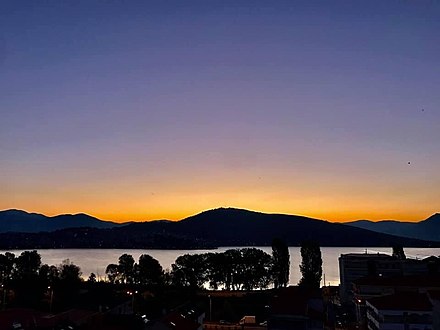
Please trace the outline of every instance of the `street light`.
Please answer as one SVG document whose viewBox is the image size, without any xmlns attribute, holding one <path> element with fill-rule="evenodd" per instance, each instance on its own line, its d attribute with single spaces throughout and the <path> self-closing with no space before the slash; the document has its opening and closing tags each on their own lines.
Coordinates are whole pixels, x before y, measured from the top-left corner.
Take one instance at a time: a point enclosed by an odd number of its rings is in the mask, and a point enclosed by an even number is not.
<svg viewBox="0 0 440 330">
<path fill-rule="evenodd" d="M 212 299 L 211 295 L 208 295 L 209 301 L 209 317 L 211 323 L 212 320 L 212 301 L 211 297 Z"/>
<path fill-rule="evenodd" d="M 6 288 L 3 283 L 2 285 L 1 283 L 1 287 L 3 291 L 3 310 L 7 309 L 6 308 Z"/>
<path fill-rule="evenodd" d="M 52 313 L 53 296 L 53 288 L 52 290 L 51 286 L 48 286 L 49 293 L 50 295 L 49 308 L 49 312 Z"/>
<path fill-rule="evenodd" d="M 135 311 L 135 294 L 139 293 L 138 292 L 137 290 L 133 292 L 131 291 L 127 291 L 127 293 L 126 291 L 127 295 L 132 296 L 132 310 L 134 315 Z"/>
</svg>

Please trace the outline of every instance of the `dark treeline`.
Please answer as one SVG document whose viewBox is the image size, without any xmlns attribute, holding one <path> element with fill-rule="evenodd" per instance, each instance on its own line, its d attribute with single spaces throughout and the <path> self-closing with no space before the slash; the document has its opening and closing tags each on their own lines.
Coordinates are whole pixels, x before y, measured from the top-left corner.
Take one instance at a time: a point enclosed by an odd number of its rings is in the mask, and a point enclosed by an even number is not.
<svg viewBox="0 0 440 330">
<path fill-rule="evenodd" d="M 56 290 L 59 298 L 66 297 L 73 300 L 81 282 L 81 272 L 79 267 L 66 260 L 59 265 L 52 265 L 42 264 L 40 255 L 34 250 L 32 251 L 24 251 L 18 256 L 9 252 L 0 255 L 0 281 L 3 293 L 3 305 L 9 293 L 13 293 L 13 298 L 17 305 L 24 306 L 36 305 L 43 300 L 49 300 L 52 292 Z"/>
<path fill-rule="evenodd" d="M 188 254 L 178 257 L 172 266 L 171 275 L 173 284 L 180 286 L 201 287 L 206 283 L 213 289 L 224 288 L 228 290 L 244 290 L 263 289 L 268 287 L 274 280 L 273 270 L 274 270 L 272 257 L 264 251 L 254 248 L 245 248 L 241 249 L 234 249 L 228 250 L 222 253 L 210 253 L 189 255 Z"/>
<path fill-rule="evenodd" d="M 200 289 L 207 287 L 214 290 L 222 289 L 229 290 L 246 290 L 265 289 L 272 285 L 276 288 L 287 286 L 289 282 L 290 264 L 290 257 L 288 247 L 282 240 L 274 239 L 272 243 L 272 255 L 256 248 L 229 249 L 221 253 L 210 252 L 201 254 L 186 254 L 178 257 L 172 265 L 170 270 L 164 271 L 158 261 L 149 255 L 141 255 L 137 264 L 131 255 L 126 254 L 120 255 L 118 264 L 109 264 L 106 269 L 106 274 L 110 283 L 119 284 L 129 284 L 153 286 L 162 285 Z M 302 276 L 298 285 L 311 288 L 319 288 L 322 277 L 322 258 L 319 244 L 313 241 L 304 241 L 301 246 L 301 253 L 302 261 L 299 266 Z"/>
<path fill-rule="evenodd" d="M 43 264 L 37 250 L 23 252 L 18 256 L 9 252 L 0 255 L 0 265 L 1 305 L 9 307 L 30 306 L 49 311 L 60 311 L 76 306 L 84 307 L 85 305 L 106 307 L 110 301 L 120 302 L 127 298 L 128 292 L 136 302 L 136 309 L 151 309 L 150 303 L 154 300 L 160 306 L 167 306 L 168 300 L 163 294 L 172 292 L 172 295 L 191 293 L 208 288 L 215 290 L 244 290 L 248 291 L 272 287 L 278 288 L 287 286 L 289 282 L 290 258 L 288 247 L 283 241 L 275 239 L 272 245 L 272 255 L 256 248 L 230 249 L 220 253 L 212 252 L 200 254 L 187 254 L 179 256 L 172 265 L 170 269 L 164 270 L 158 260 L 147 254 L 141 255 L 137 261 L 129 254 L 122 254 L 116 263 L 108 265 L 106 269 L 107 280 L 97 279 L 95 274 L 91 273 L 86 282 L 83 278 L 80 268 L 66 260 L 58 265 Z M 300 268 L 304 276 L 299 285 L 319 287 L 322 271 L 322 260 L 318 244 L 305 244 L 301 251 L 303 261 Z M 152 299 L 142 298 L 140 292 L 151 292 L 156 298 Z"/>
<path fill-rule="evenodd" d="M 106 274 L 110 283 L 118 283 L 148 285 L 156 284 L 165 285 L 170 285 L 178 287 L 201 288 L 207 284 L 210 288 L 216 290 L 220 288 L 231 290 L 246 290 L 263 289 L 274 283 L 277 288 L 288 284 L 290 266 L 288 247 L 280 241 L 276 239 L 273 249 L 273 256 L 259 249 L 253 248 L 231 249 L 221 253 L 186 254 L 178 257 L 172 265 L 171 270 L 164 271 L 157 260 L 148 255 L 141 255 L 137 264 L 131 255 L 125 254 L 119 257 L 119 264 L 109 264 L 106 269 Z"/>
<path fill-rule="evenodd" d="M 158 260 L 147 254 L 142 254 L 136 262 L 130 254 L 124 254 L 119 257 L 118 263 L 108 265 L 106 269 L 107 280 L 110 284 L 133 285 L 144 287 L 160 287 L 164 286 L 185 287 L 194 289 L 201 288 L 236 290 L 245 290 L 264 289 L 272 286 L 276 288 L 287 286 L 289 282 L 290 258 L 288 247 L 284 242 L 274 238 L 272 246 L 272 255 L 256 248 L 250 248 L 230 249 L 221 253 L 211 252 L 200 254 L 186 254 L 178 257 L 172 265 L 170 270 L 164 270 Z M 39 298 L 49 290 L 65 291 L 77 287 L 82 280 L 80 268 L 67 260 L 58 265 L 52 265 L 42 264 L 40 255 L 35 250 L 22 252 L 18 257 L 9 252 L 0 255 L 0 284 L 4 287 L 14 288 L 19 293 L 21 289 L 26 292 L 34 292 Z M 300 269 L 303 275 L 300 285 L 319 286 L 322 272 L 322 264 L 321 253 L 318 245 L 305 242 L 301 248 L 302 262 Z M 91 283 L 97 282 L 96 274 L 91 273 L 87 281 Z"/>
</svg>

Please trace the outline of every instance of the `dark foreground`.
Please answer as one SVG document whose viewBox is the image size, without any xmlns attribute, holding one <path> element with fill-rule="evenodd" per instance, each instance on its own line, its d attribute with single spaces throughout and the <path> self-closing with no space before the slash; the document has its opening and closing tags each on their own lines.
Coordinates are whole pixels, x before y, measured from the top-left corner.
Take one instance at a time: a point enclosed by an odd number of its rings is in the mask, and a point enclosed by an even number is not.
<svg viewBox="0 0 440 330">
<path fill-rule="evenodd" d="M 334 327 L 335 312 L 336 290 L 332 288 L 309 290 L 297 287 L 249 291 L 211 291 L 169 287 L 150 290 L 106 283 L 94 283 L 86 282 L 76 291 L 66 295 L 48 290 L 40 301 L 27 305 L 14 299 L 14 292 L 7 291 L 9 303 L 0 313 L 0 329 L 42 329 L 88 329 L 93 330 L 106 329 L 162 329 L 189 330 L 206 329 L 219 330 L 266 329 L 269 322 L 274 326 L 298 321 L 297 327 L 305 322 L 328 327 Z M 295 315 L 296 321 L 275 317 L 279 314 L 288 314 Z"/>
</svg>

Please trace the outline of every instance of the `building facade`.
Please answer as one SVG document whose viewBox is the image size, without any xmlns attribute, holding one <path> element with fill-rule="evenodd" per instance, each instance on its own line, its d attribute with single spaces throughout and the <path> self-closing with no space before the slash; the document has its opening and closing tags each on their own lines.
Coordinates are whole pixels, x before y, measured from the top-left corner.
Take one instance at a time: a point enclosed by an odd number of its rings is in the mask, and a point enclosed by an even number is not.
<svg viewBox="0 0 440 330">
<path fill-rule="evenodd" d="M 367 311 L 367 325 L 369 330 L 433 330 L 433 307 L 426 293 L 409 293 L 404 293 L 389 295 L 370 299 L 366 301 Z"/>
</svg>

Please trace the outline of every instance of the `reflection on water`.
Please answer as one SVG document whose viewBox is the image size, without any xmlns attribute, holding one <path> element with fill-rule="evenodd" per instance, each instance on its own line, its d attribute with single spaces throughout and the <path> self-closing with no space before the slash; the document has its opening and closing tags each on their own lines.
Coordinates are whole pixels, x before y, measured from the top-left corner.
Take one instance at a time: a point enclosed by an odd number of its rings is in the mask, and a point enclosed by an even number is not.
<svg viewBox="0 0 440 330">
<path fill-rule="evenodd" d="M 118 263 L 119 256 L 125 253 L 130 254 L 137 260 L 141 254 L 148 254 L 157 259 L 164 269 L 171 268 L 171 265 L 179 255 L 188 254 L 193 254 L 209 252 L 222 252 L 235 247 L 223 247 L 216 250 L 150 250 L 130 249 L 126 250 L 122 249 L 42 249 L 38 251 L 42 257 L 42 262 L 51 265 L 58 265 L 64 260 L 68 259 L 81 268 L 84 278 L 87 278 L 92 272 L 96 274 L 98 278 L 105 278 L 105 267 L 111 263 Z M 383 248 L 339 247 L 323 247 L 321 249 L 323 260 L 323 273 L 325 277 L 326 284 L 336 285 L 339 284 L 339 273 L 338 258 L 341 254 L 352 253 L 363 253 L 367 250 L 368 253 L 378 253 L 378 252 L 391 254 L 391 248 Z M 300 251 L 300 247 L 289 247 L 291 264 L 290 275 L 290 284 L 294 285 L 298 283 L 300 277 L 299 265 L 301 261 Z M 404 248 L 407 257 L 422 258 L 432 255 L 440 256 L 440 248 Z M 271 247 L 258 247 L 268 253 L 271 253 Z M 21 249 L 16 251 L 9 251 L 19 255 L 22 251 Z M 1 254 L 7 251 L 0 251 Z"/>
</svg>

